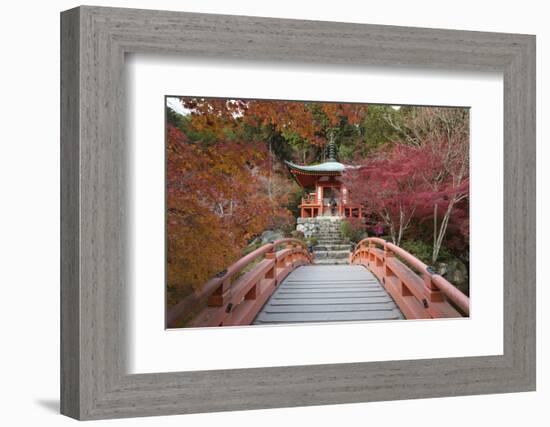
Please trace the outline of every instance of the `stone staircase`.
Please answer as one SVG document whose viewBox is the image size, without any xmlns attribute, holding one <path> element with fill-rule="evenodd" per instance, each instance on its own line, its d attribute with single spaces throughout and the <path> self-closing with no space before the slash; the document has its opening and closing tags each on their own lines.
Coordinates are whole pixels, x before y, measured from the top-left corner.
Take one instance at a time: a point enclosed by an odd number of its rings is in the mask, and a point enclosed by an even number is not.
<svg viewBox="0 0 550 427">
<path fill-rule="evenodd" d="M 314 259 L 315 264 L 321 265 L 325 264 L 327 265 L 348 264 L 351 246 L 343 240 L 340 231 L 341 219 L 333 217 L 317 217 L 315 219 L 318 226 L 312 235 L 318 239 L 318 244 L 313 247 Z"/>
</svg>

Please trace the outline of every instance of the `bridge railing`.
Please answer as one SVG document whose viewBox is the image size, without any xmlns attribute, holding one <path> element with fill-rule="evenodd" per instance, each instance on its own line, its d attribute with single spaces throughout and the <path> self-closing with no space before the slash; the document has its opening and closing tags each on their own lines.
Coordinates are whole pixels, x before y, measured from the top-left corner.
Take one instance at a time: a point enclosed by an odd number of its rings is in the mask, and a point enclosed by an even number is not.
<svg viewBox="0 0 550 427">
<path fill-rule="evenodd" d="M 189 295 L 169 310 L 166 320 L 167 327 L 178 327 L 181 321 L 198 307 L 206 302 L 207 306 L 194 317 L 185 325 L 190 327 L 247 325 L 252 322 L 267 300 L 288 274 L 299 266 L 312 263 L 312 257 L 305 243 L 298 239 L 286 238 L 264 245 L 243 257 L 203 285 L 200 291 Z M 244 270 L 253 263 L 249 271 Z"/>
<path fill-rule="evenodd" d="M 393 298 L 407 319 L 454 317 L 460 317 L 469 316 L 470 307 L 469 298 L 443 277 L 433 271 L 424 263 L 405 250 L 391 243 L 379 238 L 366 238 L 357 244 L 355 249 L 350 256 L 350 263 L 366 265 L 380 281 Z"/>
</svg>

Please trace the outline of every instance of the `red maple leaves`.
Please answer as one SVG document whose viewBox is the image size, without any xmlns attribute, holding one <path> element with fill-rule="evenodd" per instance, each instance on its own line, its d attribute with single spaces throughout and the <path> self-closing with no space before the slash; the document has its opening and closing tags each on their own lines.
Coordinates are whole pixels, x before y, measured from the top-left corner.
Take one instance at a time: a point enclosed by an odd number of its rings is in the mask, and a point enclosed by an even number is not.
<svg viewBox="0 0 550 427">
<path fill-rule="evenodd" d="M 414 129 L 414 134 L 408 135 L 380 151 L 375 155 L 363 160 L 359 168 L 348 170 L 345 175 L 345 179 L 354 201 L 364 204 L 368 212 L 381 219 L 393 241 L 398 245 L 411 224 L 432 221 L 433 249 L 432 261 L 436 260 L 449 226 L 455 220 L 461 233 L 468 235 L 468 227 L 461 204 L 469 195 L 469 154 L 468 121 L 454 116 L 463 115 L 458 109 L 424 108 L 411 118 L 410 129 Z M 454 120 L 461 126 L 445 127 L 450 120 Z"/>
</svg>

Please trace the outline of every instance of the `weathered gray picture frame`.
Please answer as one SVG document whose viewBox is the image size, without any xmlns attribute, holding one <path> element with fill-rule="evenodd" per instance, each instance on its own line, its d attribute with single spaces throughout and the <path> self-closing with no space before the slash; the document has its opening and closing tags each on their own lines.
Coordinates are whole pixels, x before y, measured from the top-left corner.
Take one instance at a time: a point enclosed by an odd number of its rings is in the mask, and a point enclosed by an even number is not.
<svg viewBox="0 0 550 427">
<path fill-rule="evenodd" d="M 314 405 L 535 390 L 535 36 L 527 35 L 460 31 L 141 10 L 83 6 L 61 14 L 61 413 L 79 419 L 96 419 Z M 456 70 L 490 70 L 504 73 L 504 354 L 497 356 L 436 359 L 130 375 L 126 373 L 125 287 L 127 274 L 126 161 L 124 98 L 124 62 L 126 53 L 155 53 L 242 59 L 255 59 L 318 64 L 408 66 Z"/>
</svg>

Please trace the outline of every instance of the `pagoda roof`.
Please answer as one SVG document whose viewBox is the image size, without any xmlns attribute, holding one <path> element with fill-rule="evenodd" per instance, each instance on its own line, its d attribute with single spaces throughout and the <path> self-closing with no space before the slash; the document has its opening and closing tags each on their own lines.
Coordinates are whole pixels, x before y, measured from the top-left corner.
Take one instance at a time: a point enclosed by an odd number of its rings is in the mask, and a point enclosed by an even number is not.
<svg viewBox="0 0 550 427">
<path fill-rule="evenodd" d="M 291 162 L 285 161 L 285 162 L 290 169 L 307 174 L 318 175 L 335 174 L 339 174 L 350 167 L 336 161 L 328 161 L 320 164 L 314 165 L 298 165 Z"/>
</svg>

